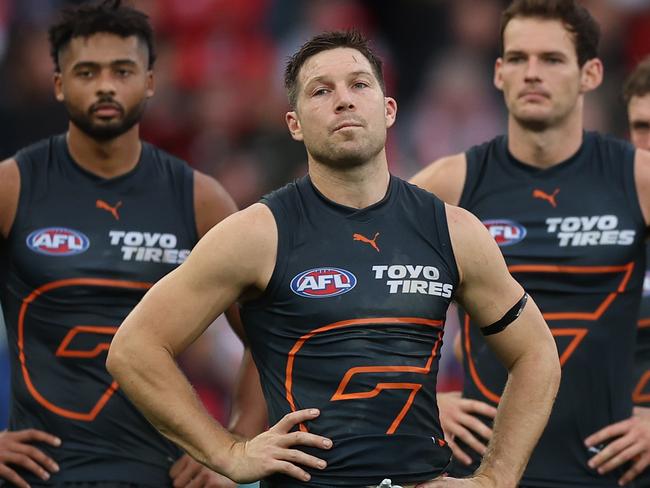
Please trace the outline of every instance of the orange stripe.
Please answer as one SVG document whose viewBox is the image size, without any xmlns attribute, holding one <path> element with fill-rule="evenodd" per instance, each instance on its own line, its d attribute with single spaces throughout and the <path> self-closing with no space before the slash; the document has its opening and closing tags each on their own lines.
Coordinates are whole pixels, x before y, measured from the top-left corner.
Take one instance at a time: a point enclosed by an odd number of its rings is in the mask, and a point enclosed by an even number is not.
<svg viewBox="0 0 650 488">
<path fill-rule="evenodd" d="M 416 317 L 380 317 L 376 318 L 353 319 L 336 322 L 316 329 L 302 336 L 294 345 L 288 355 L 285 377 L 285 395 L 292 412 L 297 411 L 292 392 L 293 380 L 292 378 L 294 365 L 296 356 L 307 340 L 320 333 L 344 327 L 363 325 L 411 324 L 423 325 L 431 327 L 440 327 L 444 324 L 442 320 L 433 320 Z M 432 355 L 436 354 L 442 334 L 440 334 L 432 351 Z M 302 432 L 307 432 L 307 427 L 301 423 L 299 427 Z M 433 358 L 430 357 L 427 364 L 430 369 Z"/>
<path fill-rule="evenodd" d="M 569 344 L 566 349 L 560 357 L 560 362 L 561 366 L 563 366 L 587 334 L 589 329 L 584 328 L 564 329 L 554 328 L 550 330 L 554 337 L 563 336 L 572 336 L 574 337 Z"/>
<path fill-rule="evenodd" d="M 24 346 L 24 338 L 25 318 L 28 308 L 39 296 L 56 289 L 71 286 L 100 286 L 118 288 L 141 289 L 145 290 L 151 288 L 152 283 L 136 282 L 121 280 L 86 278 L 74 278 L 50 282 L 32 291 L 30 295 L 23 300 L 19 315 L 18 326 L 18 337 L 19 359 L 24 380 L 28 390 L 34 399 L 46 409 L 65 418 L 84 421 L 93 421 L 119 386 L 115 381 L 111 383 L 91 410 L 85 413 L 76 412 L 56 406 L 41 395 L 33 384 L 27 368 Z"/>
<path fill-rule="evenodd" d="M 469 329 L 470 321 L 470 317 L 466 313 L 464 326 L 465 338 L 465 352 L 468 362 L 471 377 L 478 389 L 486 398 L 495 403 L 499 403 L 501 397 L 489 390 L 483 383 L 476 369 L 471 353 L 470 333 Z"/>
<path fill-rule="evenodd" d="M 556 312 L 542 313 L 545 320 L 576 320 L 595 321 L 601 318 L 617 297 L 621 293 L 626 289 L 634 269 L 634 262 L 630 262 L 624 265 L 614 266 L 573 266 L 551 265 L 512 265 L 507 267 L 511 273 L 554 273 L 577 274 L 619 273 L 624 272 L 623 277 L 615 292 L 610 293 L 606 297 L 593 312 Z M 470 375 L 474 383 L 484 397 L 495 403 L 500 402 L 500 396 L 490 390 L 481 380 L 472 357 L 469 325 L 471 320 L 466 314 L 464 326 L 465 339 L 464 344 L 465 354 L 467 358 Z M 589 331 L 585 328 L 564 329 L 556 328 L 549 328 L 554 336 L 574 335 L 575 337 L 571 342 L 560 358 L 561 366 L 565 364 Z M 650 326 L 650 318 L 648 322 L 646 326 Z"/>
<path fill-rule="evenodd" d="M 641 403 L 650 402 L 650 393 L 643 394 L 643 391 L 647 385 L 650 380 L 650 371 L 646 371 L 643 375 L 636 387 L 633 393 L 633 402 L 636 404 Z"/>
<path fill-rule="evenodd" d="M 638 322 L 638 327 L 641 328 L 645 328 L 650 327 L 650 318 L 646 318 L 644 319 L 640 319 Z"/>
<path fill-rule="evenodd" d="M 102 326 L 91 326 L 79 325 L 70 329 L 60 344 L 55 355 L 59 357 L 86 358 L 93 358 L 97 356 L 102 352 L 108 350 L 110 346 L 110 342 L 98 343 L 92 351 L 68 350 L 67 348 L 71 341 L 80 333 L 87 333 L 113 335 L 117 332 L 118 327 Z"/>
</svg>

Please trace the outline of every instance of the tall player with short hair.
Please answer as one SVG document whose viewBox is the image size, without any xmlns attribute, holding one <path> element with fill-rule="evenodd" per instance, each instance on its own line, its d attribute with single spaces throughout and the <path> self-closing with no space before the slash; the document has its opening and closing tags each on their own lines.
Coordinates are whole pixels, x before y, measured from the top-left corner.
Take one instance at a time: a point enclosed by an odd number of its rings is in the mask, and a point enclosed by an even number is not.
<svg viewBox="0 0 650 488">
<path fill-rule="evenodd" d="M 385 95 L 380 61 L 357 33 L 320 34 L 303 45 L 287 65 L 285 81 L 292 109 L 285 117 L 292 137 L 306 145 L 310 174 L 228 218 L 208 233 L 185 263 L 154 286 L 126 320 L 115 337 L 108 358 L 107 367 L 154 425 L 203 463 L 239 482 L 266 477 L 263 486 L 275 488 L 391 486 L 391 481 L 407 487 L 514 487 L 548 416 L 559 379 L 559 362 L 553 340 L 536 307 L 508 273 L 494 240 L 473 216 L 389 174 L 385 149 L 387 129 L 395 123 L 396 101 Z M 437 418 L 435 378 L 446 310 L 453 296 L 471 312 L 511 376 L 497 419 L 493 441 L 477 473 L 465 480 L 442 477 L 451 456 Z M 171 354 L 180 350 L 234 299 L 242 300 L 242 317 L 259 372 L 274 428 L 244 442 L 228 434 L 204 412 L 176 365 Z M 286 428 L 298 420 L 301 428 L 289 434 Z M 297 442 L 311 447 L 292 449 Z"/>
<path fill-rule="evenodd" d="M 508 133 L 464 153 L 441 159 L 412 178 L 416 184 L 475 213 L 498 241 L 510 270 L 538 302 L 559 348 L 563 374 L 559 395 L 547 427 L 531 457 L 521 486 L 563 488 L 568 486 L 611 487 L 630 482 L 650 461 L 650 440 L 638 419 L 632 418 L 620 435 L 613 438 L 603 428 L 630 418 L 632 411 L 632 377 L 637 315 L 644 272 L 644 241 L 650 216 L 650 155 L 626 143 L 583 130 L 584 95 L 601 85 L 603 66 L 597 55 L 599 27 L 588 11 L 573 0 L 516 0 L 502 13 L 502 56 L 496 61 L 494 83 L 502 92 L 509 112 Z M 505 374 L 465 317 L 462 329 L 462 344 L 466 377 L 462 396 L 494 406 L 500 403 Z M 464 439 L 478 430 L 465 420 L 476 415 L 450 396 L 440 417 L 458 446 L 476 462 L 481 458 Z M 457 464 L 455 472 L 470 471 Z"/>
<path fill-rule="evenodd" d="M 637 338 L 634 365 L 634 378 L 632 398 L 635 406 L 634 411 L 634 416 L 612 425 L 606 427 L 596 434 L 596 443 L 618 438 L 617 442 L 622 443 L 627 435 L 650 437 L 650 287 L 648 265 L 650 254 L 646 243 L 646 269 L 638 323 Z M 627 110 L 630 138 L 637 149 L 650 150 L 650 57 L 636 67 L 624 84 L 623 95 Z M 639 486 L 647 486 L 641 483 L 650 484 L 650 473 L 646 464 L 645 468 L 639 462 L 638 469 L 643 470 L 643 478 L 638 478 Z"/>
<path fill-rule="evenodd" d="M 154 58 L 153 33 L 145 15 L 116 1 L 64 11 L 61 20 L 49 29 L 55 69 L 54 83 L 56 98 L 64 104 L 70 119 L 68 132 L 31 145 L 0 164 L 0 292 L 11 352 L 12 382 L 10 430 L 0 433 L 0 477 L 8 487 L 49 486 L 87 488 L 188 486 L 197 487 L 233 486 L 231 482 L 193 461 L 151 427 L 105 370 L 104 358 L 112 337 L 123 319 L 153 284 L 185 260 L 194 245 L 215 223 L 237 210 L 231 198 L 215 180 L 190 169 L 186 163 L 140 140 L 138 124 L 148 98 L 154 94 Z"/>
</svg>

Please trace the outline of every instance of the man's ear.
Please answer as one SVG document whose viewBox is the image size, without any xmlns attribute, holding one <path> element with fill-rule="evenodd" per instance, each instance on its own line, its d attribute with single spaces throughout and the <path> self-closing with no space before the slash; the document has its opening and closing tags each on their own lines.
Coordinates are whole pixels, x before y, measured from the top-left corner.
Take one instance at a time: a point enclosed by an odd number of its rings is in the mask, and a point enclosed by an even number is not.
<svg viewBox="0 0 650 488">
<path fill-rule="evenodd" d="M 297 141 L 303 141 L 302 131 L 299 119 L 296 111 L 294 110 L 286 113 L 285 118 L 289 131 L 293 139 Z"/>
<path fill-rule="evenodd" d="M 64 102 L 64 97 L 62 85 L 63 83 L 61 73 L 57 71 L 53 76 L 53 87 L 56 100 L 60 102 Z"/>
</svg>

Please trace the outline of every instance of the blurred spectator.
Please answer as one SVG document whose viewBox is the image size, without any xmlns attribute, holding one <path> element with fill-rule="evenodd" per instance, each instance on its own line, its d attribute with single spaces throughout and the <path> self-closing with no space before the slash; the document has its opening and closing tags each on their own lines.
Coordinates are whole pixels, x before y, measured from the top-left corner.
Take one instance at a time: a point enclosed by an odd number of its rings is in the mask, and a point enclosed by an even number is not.
<svg viewBox="0 0 650 488">
<path fill-rule="evenodd" d="M 490 72 L 482 60 L 463 50 L 449 52 L 429 68 L 428 77 L 420 94 L 411 118 L 407 127 L 414 153 L 413 160 L 419 164 L 410 169 L 415 173 L 420 167 L 445 155 L 458 153 L 475 144 L 492 138 L 505 130 L 506 117 L 498 100 L 498 92 L 492 85 Z"/>
</svg>

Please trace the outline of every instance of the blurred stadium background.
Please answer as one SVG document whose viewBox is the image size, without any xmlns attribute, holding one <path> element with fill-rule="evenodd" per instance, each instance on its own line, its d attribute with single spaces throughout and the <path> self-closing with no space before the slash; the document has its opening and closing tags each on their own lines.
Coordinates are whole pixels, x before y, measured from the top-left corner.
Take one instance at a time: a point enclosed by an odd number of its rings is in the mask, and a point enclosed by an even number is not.
<svg viewBox="0 0 650 488">
<path fill-rule="evenodd" d="M 306 157 L 303 146 L 290 138 L 283 119 L 287 104 L 283 88 L 283 71 L 286 58 L 312 35 L 322 31 L 354 27 L 368 36 L 384 60 L 388 94 L 398 99 L 398 121 L 389 134 L 389 160 L 392 172 L 407 178 L 424 165 L 440 156 L 461 151 L 505 131 L 506 113 L 498 91 L 492 86 L 492 66 L 498 54 L 499 15 L 507 0 L 133 0 L 128 2 L 150 14 L 157 36 L 156 95 L 149 103 L 142 126 L 143 138 L 187 160 L 192 166 L 218 178 L 242 208 L 254 202 L 263 194 L 306 172 Z M 46 31 L 60 6 L 83 3 L 58 0 L 0 0 L 0 159 L 11 157 L 17 149 L 37 140 L 66 130 L 67 120 L 63 109 L 52 96 L 52 67 Z M 586 103 L 586 127 L 623 137 L 627 136 L 624 106 L 619 93 L 623 80 L 636 63 L 650 52 L 650 0 L 583 0 L 602 26 L 601 55 L 605 64 L 605 83 Z M 242 349 L 224 321 L 218 320 L 183 359 L 184 368 L 211 412 L 222 422 L 227 422 L 230 394 Z M 453 320 L 449 320 L 439 382 L 443 390 L 459 387 L 462 372 L 452 357 L 449 345 L 457 329 Z M 0 325 L 0 429 L 6 427 L 9 390 L 6 338 Z"/>
</svg>

